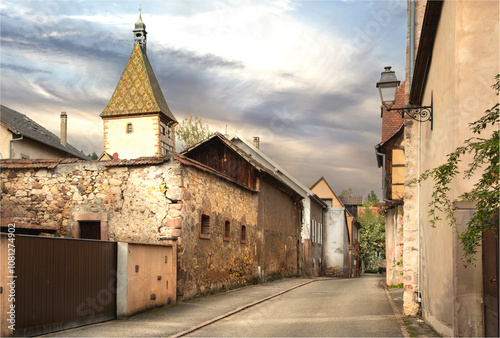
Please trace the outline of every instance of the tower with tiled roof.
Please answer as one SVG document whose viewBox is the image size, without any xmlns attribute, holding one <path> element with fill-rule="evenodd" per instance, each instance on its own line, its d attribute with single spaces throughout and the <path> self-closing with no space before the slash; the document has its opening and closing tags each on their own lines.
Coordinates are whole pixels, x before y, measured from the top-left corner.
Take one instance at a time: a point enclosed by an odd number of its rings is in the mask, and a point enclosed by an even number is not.
<svg viewBox="0 0 500 338">
<path fill-rule="evenodd" d="M 146 53 L 146 27 L 140 14 L 134 30 L 134 48 L 109 103 L 100 115 L 103 120 L 104 128 L 104 151 L 111 154 L 117 153 L 120 158 L 129 159 L 147 156 L 162 156 L 175 149 L 175 126 L 177 122 L 167 104 Z"/>
</svg>

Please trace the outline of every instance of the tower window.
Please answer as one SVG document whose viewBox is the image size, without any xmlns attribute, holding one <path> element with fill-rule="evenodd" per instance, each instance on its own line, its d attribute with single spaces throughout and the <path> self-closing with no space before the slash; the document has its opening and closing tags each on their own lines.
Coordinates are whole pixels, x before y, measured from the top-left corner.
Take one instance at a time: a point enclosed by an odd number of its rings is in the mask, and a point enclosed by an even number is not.
<svg viewBox="0 0 500 338">
<path fill-rule="evenodd" d="M 128 123 L 126 129 L 126 133 L 129 134 L 133 132 L 133 128 L 132 123 Z"/>
</svg>

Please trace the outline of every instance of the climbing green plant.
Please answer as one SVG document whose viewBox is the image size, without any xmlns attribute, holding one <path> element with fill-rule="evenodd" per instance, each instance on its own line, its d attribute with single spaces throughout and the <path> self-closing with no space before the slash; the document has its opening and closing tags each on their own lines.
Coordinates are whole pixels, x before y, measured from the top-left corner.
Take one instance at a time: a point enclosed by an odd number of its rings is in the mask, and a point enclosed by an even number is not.
<svg viewBox="0 0 500 338">
<path fill-rule="evenodd" d="M 486 110 L 485 115 L 478 120 L 469 124 L 470 129 L 476 136 L 466 140 L 463 146 L 459 147 L 453 152 L 447 155 L 447 161 L 442 165 L 426 171 L 417 179 L 410 181 L 410 184 L 419 183 L 429 179 L 433 180 L 432 200 L 429 204 L 429 218 L 431 225 L 435 227 L 437 222 L 441 220 L 440 214 L 444 214 L 447 221 L 451 226 L 456 226 L 457 221 L 454 215 L 452 202 L 449 197 L 450 185 L 454 178 L 460 174 L 459 164 L 465 154 L 473 154 L 472 161 L 467 164 L 467 168 L 463 173 L 464 179 L 471 179 L 474 174 L 482 170 L 482 174 L 471 190 L 461 195 L 461 199 L 476 202 L 476 211 L 467 224 L 466 230 L 458 234 L 464 251 L 463 261 L 468 264 L 473 263 L 475 254 L 482 238 L 482 232 L 490 231 L 498 236 L 499 213 L 499 154 L 500 148 L 498 127 L 499 123 L 499 102 L 490 109 Z M 490 125 L 497 126 L 490 136 L 486 138 L 480 137 L 482 132 Z M 497 82 L 492 86 L 498 97 L 500 90 L 500 74 L 495 77 Z"/>
</svg>

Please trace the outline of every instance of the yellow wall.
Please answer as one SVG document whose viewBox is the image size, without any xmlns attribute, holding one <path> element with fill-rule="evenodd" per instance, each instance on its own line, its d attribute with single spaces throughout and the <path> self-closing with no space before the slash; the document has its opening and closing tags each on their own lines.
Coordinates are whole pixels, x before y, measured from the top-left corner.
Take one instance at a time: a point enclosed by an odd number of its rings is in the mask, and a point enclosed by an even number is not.
<svg viewBox="0 0 500 338">
<path fill-rule="evenodd" d="M 403 198 L 404 194 L 404 182 L 405 170 L 404 163 L 405 165 L 404 153 L 403 149 L 393 149 L 392 154 L 392 185 L 393 183 L 392 190 L 392 200 L 397 200 Z M 402 164 L 404 166 L 398 166 Z"/>
<path fill-rule="evenodd" d="M 311 191 L 315 193 L 319 198 L 324 199 L 332 199 L 332 207 L 343 207 L 341 203 L 336 197 L 334 193 L 331 190 L 326 182 L 327 181 L 321 180 L 313 187 L 312 187 Z"/>
<path fill-rule="evenodd" d="M 118 153 L 120 159 L 132 159 L 145 156 L 156 156 L 159 152 L 159 120 L 158 116 L 144 116 L 142 117 L 128 117 L 108 119 L 103 119 L 104 127 L 104 150 L 110 154 Z M 127 133 L 127 123 L 132 123 L 133 129 L 132 133 Z"/>
</svg>

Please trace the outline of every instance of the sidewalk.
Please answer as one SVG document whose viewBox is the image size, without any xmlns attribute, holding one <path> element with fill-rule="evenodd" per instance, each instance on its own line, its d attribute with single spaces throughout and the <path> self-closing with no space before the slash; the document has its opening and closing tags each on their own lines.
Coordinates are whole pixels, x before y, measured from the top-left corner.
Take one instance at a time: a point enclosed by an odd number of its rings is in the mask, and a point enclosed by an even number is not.
<svg viewBox="0 0 500 338">
<path fill-rule="evenodd" d="M 305 283 L 312 282 L 314 279 L 300 278 L 293 278 L 244 287 L 215 295 L 181 302 L 168 308 L 144 313 L 125 320 L 115 320 L 44 335 L 49 338 L 58 336 L 71 337 L 144 337 L 173 336 L 211 320 L 239 309 L 248 305 Z"/>
<path fill-rule="evenodd" d="M 407 330 L 409 335 L 412 337 L 441 337 L 434 330 L 419 317 L 403 316 L 403 288 L 395 288 L 391 289 L 387 289 L 397 308 L 399 312 L 402 316 L 402 319 Z"/>
</svg>

